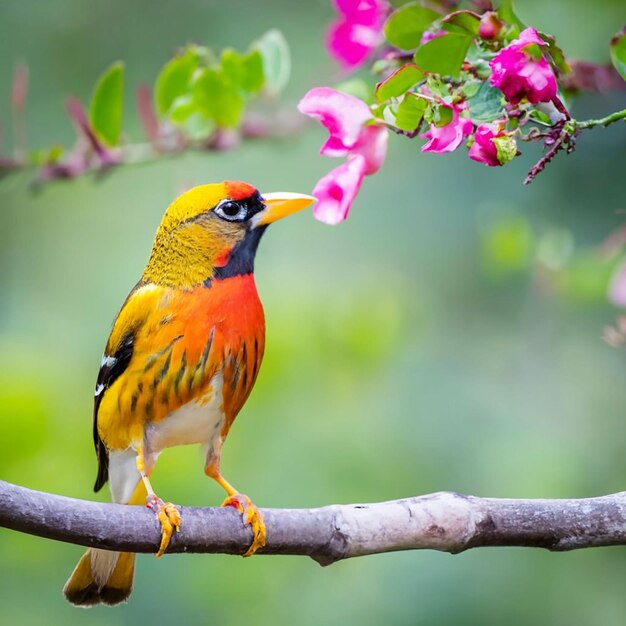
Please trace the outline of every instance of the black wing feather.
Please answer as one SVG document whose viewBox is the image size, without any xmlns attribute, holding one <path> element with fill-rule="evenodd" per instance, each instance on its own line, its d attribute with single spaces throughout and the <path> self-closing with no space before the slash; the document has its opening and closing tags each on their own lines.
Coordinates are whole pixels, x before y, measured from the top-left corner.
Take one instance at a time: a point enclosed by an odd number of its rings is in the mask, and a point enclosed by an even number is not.
<svg viewBox="0 0 626 626">
<path fill-rule="evenodd" d="M 95 448 L 98 460 L 98 472 L 94 487 L 95 492 L 99 491 L 108 479 L 108 468 L 109 462 L 107 449 L 98 432 L 98 409 L 106 391 L 127 368 L 132 358 L 134 342 L 134 333 L 128 332 L 123 337 L 116 351 L 112 356 L 105 353 L 97 379 L 94 401 L 93 428 L 93 435 Z"/>
</svg>

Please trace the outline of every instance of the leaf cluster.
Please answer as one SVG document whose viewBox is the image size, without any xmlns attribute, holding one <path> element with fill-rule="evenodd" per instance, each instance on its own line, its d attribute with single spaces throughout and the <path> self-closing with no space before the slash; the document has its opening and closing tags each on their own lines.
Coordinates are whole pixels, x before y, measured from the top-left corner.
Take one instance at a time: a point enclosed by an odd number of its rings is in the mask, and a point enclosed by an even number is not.
<svg viewBox="0 0 626 626">
<path fill-rule="evenodd" d="M 275 98 L 288 82 L 291 70 L 290 53 L 286 40 L 279 30 L 270 30 L 257 40 L 244 53 L 228 47 L 217 54 L 206 47 L 191 43 L 179 51 L 162 67 L 151 90 L 143 84 L 137 88 L 137 109 L 150 143 L 152 152 L 159 153 L 179 150 L 188 145 L 211 146 L 211 138 L 223 131 L 237 131 L 242 126 L 248 106 L 257 98 Z M 40 179 L 75 177 L 90 169 L 105 169 L 130 157 L 137 158 L 124 132 L 125 69 L 124 62 L 116 61 L 97 79 L 86 111 L 78 99 L 71 97 L 67 99 L 67 111 L 79 137 L 73 149 L 67 152 L 60 146 L 28 152 L 25 148 L 13 159 L 0 157 L 0 175 L 31 165 L 41 166 Z M 27 73 L 21 66 L 16 72 L 12 102 L 16 118 L 22 120 L 27 89 Z"/>
</svg>

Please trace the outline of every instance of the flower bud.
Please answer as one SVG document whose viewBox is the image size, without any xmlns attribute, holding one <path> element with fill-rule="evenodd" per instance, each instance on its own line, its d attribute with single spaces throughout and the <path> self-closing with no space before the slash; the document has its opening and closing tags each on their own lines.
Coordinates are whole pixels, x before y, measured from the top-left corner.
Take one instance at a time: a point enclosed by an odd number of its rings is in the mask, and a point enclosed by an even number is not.
<svg viewBox="0 0 626 626">
<path fill-rule="evenodd" d="M 489 40 L 496 39 L 498 36 L 503 26 L 502 22 L 498 17 L 496 13 L 492 11 L 487 11 L 482 17 L 479 26 L 479 34 L 481 38 Z"/>
</svg>

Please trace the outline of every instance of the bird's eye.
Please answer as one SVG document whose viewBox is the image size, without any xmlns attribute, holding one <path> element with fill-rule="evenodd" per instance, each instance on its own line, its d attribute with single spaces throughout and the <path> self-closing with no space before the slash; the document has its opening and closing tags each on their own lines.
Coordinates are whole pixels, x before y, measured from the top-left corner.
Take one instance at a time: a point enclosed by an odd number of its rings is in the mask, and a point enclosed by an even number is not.
<svg viewBox="0 0 626 626">
<path fill-rule="evenodd" d="M 247 210 L 245 205 L 232 201 L 224 201 L 215 208 L 215 212 L 224 219 L 230 221 L 244 221 L 247 215 Z"/>
</svg>

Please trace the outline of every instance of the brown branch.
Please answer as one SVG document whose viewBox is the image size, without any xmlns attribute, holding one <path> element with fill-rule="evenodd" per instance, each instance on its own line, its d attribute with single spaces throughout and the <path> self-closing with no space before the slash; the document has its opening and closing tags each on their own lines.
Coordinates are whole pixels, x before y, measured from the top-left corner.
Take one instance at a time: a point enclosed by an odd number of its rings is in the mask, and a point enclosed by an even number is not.
<svg viewBox="0 0 626 626">
<path fill-rule="evenodd" d="M 611 64 L 600 64 L 576 60 L 568 60 L 572 72 L 563 76 L 561 80 L 561 85 L 563 89 L 570 90 L 582 90 L 603 93 L 614 90 L 622 90 L 626 89 L 626 82 Z"/>
<path fill-rule="evenodd" d="M 372 504 L 333 505 L 315 509 L 263 509 L 269 538 L 262 554 L 307 555 L 324 565 L 355 556 L 411 549 L 432 549 L 454 553 L 481 546 L 514 546 L 539 547 L 554 551 L 614 545 L 626 545 L 626 492 L 596 498 L 574 499 L 506 499 L 484 498 L 443 492 L 423 496 Z M 145 508 L 79 500 L 32 490 L 0 481 L 0 526 L 38 536 L 86 546 L 134 552 L 156 552 L 160 537 L 159 526 L 153 514 Z M 243 554 L 251 541 L 251 532 L 243 527 L 240 516 L 234 509 L 181 507 L 182 531 L 173 538 L 168 553 L 185 552 Z"/>
</svg>

